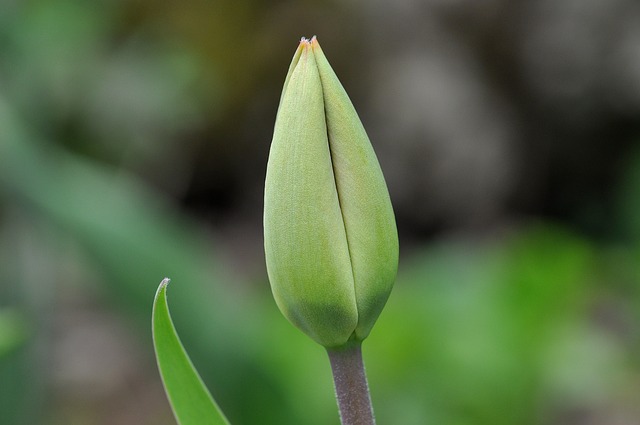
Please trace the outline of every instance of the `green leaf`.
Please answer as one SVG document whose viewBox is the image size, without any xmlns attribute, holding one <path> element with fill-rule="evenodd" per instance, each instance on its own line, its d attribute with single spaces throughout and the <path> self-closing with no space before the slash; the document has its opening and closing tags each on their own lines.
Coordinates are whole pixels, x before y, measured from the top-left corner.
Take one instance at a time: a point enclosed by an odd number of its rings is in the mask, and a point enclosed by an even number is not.
<svg viewBox="0 0 640 425">
<path fill-rule="evenodd" d="M 154 344 L 158 366 L 171 407 L 177 420 L 180 425 L 207 425 L 230 424 L 213 399 L 189 358 L 177 334 L 169 312 L 166 294 L 166 289 L 170 280 L 165 278 L 160 284 L 155 297 L 153 309 L 152 322 Z"/>
</svg>

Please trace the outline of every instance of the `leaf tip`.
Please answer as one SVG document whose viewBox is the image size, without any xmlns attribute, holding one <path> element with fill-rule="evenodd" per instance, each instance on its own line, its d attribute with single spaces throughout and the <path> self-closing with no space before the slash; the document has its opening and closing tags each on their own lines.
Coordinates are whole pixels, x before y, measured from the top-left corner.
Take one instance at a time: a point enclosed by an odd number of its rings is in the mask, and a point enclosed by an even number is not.
<svg viewBox="0 0 640 425">
<path fill-rule="evenodd" d="M 157 300 L 159 295 L 164 291 L 170 282 L 171 281 L 170 278 L 165 277 L 160 283 L 156 293 L 155 299 Z"/>
</svg>

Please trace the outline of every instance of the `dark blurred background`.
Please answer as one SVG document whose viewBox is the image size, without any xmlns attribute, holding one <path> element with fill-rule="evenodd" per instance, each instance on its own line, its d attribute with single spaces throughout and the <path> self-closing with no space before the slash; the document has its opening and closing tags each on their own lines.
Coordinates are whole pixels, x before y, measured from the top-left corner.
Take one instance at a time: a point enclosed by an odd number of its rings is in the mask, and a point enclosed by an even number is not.
<svg viewBox="0 0 640 425">
<path fill-rule="evenodd" d="M 627 425 L 640 423 L 640 29 L 640 4 L 635 0 L 494 0 L 308 1 L 204 0 L 168 1 L 0 0 L 0 425 L 174 424 L 155 365 L 150 329 L 152 297 L 162 277 L 171 276 L 170 303 L 178 331 L 210 389 L 234 424 L 338 424 L 328 361 L 322 349 L 295 329 L 280 315 L 271 296 L 263 260 L 261 215 L 264 174 L 278 100 L 289 62 L 301 36 L 316 35 L 359 112 L 382 164 L 396 211 L 402 250 L 397 286 L 364 348 L 374 404 L 380 424 L 425 425 Z"/>
</svg>

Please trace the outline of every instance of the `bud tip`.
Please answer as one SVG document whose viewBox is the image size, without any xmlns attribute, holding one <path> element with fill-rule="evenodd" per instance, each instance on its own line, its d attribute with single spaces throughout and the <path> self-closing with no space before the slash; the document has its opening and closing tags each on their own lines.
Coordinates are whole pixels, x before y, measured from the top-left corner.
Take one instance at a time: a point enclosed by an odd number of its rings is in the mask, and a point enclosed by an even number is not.
<svg viewBox="0 0 640 425">
<path fill-rule="evenodd" d="M 309 39 L 305 37 L 301 37 L 300 42 L 300 44 L 306 44 L 310 45 L 313 44 L 317 44 L 317 38 L 315 35 Z"/>
</svg>

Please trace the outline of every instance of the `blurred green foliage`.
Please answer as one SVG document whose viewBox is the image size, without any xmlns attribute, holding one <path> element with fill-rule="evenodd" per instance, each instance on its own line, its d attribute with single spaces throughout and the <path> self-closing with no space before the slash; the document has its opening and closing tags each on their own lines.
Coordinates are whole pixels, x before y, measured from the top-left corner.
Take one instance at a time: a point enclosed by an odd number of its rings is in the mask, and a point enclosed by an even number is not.
<svg viewBox="0 0 640 425">
<path fill-rule="evenodd" d="M 328 361 L 324 352 L 289 324 L 276 309 L 264 273 L 248 282 L 229 272 L 228 251 L 212 229 L 180 201 L 191 171 L 190 156 L 211 150 L 224 165 L 238 138 L 199 150 L 189 136 L 235 116 L 238 107 L 257 92 L 264 74 L 255 71 L 279 33 L 269 26 L 263 43 L 244 29 L 257 24 L 257 15 L 268 7 L 226 0 L 218 5 L 194 1 L 182 6 L 144 2 L 23 1 L 3 1 L 0 16 L 0 425 L 118 423 L 114 412 L 81 398 L 72 402 L 56 374 L 64 301 L 68 294 L 90 294 L 123 322 L 142 348 L 143 373 L 159 385 L 153 357 L 149 325 L 152 298 L 158 282 L 167 275 L 175 281 L 171 294 L 172 316 L 185 345 L 216 399 L 234 424 L 325 424 L 338 422 Z M 504 425 L 638 422 L 640 399 L 640 151 L 622 164 L 611 232 L 598 240 L 584 235 L 570 223 L 553 223 L 543 218 L 508 220 L 487 238 L 465 233 L 416 244 L 404 252 L 396 287 L 364 349 L 376 413 L 381 424 Z M 168 410 L 161 418 L 151 412 L 130 423 L 172 423 Z M 291 49 L 283 49 L 275 59 L 284 73 Z M 237 173 L 260 174 L 251 159 Z M 238 135 L 222 127 L 220 139 Z M 210 19 L 215 37 L 202 29 Z M 166 404 L 163 393 L 157 393 L 157 403 Z M 277 86 L 270 101 L 277 106 Z M 110 408 L 108 395 L 98 400 Z M 258 201 L 248 209 L 262 209 Z"/>
<path fill-rule="evenodd" d="M 0 359 L 5 357 L 14 349 L 20 346 L 27 337 L 26 325 L 23 320 L 17 312 L 6 309 L 0 311 Z"/>
</svg>

